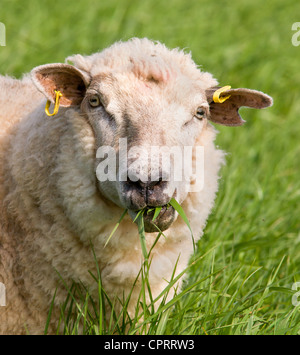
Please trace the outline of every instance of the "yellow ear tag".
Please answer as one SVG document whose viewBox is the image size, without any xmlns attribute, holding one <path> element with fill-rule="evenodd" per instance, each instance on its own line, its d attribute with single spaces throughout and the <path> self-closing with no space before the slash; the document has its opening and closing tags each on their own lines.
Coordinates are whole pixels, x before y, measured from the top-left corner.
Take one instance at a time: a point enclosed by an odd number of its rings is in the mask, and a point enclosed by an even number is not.
<svg viewBox="0 0 300 355">
<path fill-rule="evenodd" d="M 213 95 L 213 101 L 216 103 L 222 103 L 229 99 L 231 95 L 224 96 L 220 97 L 221 94 L 231 89 L 231 86 L 227 85 L 227 86 L 222 87 L 216 90 Z"/>
<path fill-rule="evenodd" d="M 45 114 L 46 112 L 47 116 L 53 116 L 57 114 L 59 109 L 60 98 L 63 96 L 61 92 L 57 90 L 55 90 L 55 101 L 54 110 L 52 114 L 49 111 L 49 109 L 51 102 L 50 100 L 47 101 L 45 109 Z"/>
</svg>

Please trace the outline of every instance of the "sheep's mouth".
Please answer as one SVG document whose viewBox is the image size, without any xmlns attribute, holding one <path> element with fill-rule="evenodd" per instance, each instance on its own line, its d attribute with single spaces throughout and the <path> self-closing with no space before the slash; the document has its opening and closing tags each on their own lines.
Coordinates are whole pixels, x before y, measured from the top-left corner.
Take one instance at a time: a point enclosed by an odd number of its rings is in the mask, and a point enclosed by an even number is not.
<svg viewBox="0 0 300 355">
<path fill-rule="evenodd" d="M 148 206 L 144 208 L 141 212 L 143 216 L 144 226 L 146 232 L 149 233 L 163 231 L 169 228 L 173 222 L 175 218 L 175 209 L 170 205 L 169 204 L 159 207 L 160 209 L 159 213 L 153 221 L 153 219 L 155 214 L 157 210 L 155 207 Z M 137 222 L 136 216 L 141 211 L 129 211 L 129 213 L 135 222 Z"/>
</svg>

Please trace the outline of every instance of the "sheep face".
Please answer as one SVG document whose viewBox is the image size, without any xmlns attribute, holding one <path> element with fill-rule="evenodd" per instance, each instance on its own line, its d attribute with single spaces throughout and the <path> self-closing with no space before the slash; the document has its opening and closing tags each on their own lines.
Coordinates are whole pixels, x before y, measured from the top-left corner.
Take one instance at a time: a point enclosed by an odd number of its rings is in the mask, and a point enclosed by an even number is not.
<svg viewBox="0 0 300 355">
<path fill-rule="evenodd" d="M 174 196 L 180 203 L 186 198 L 193 172 L 185 167 L 191 165 L 193 148 L 205 125 L 209 108 L 204 94 L 194 81 L 183 81 L 184 87 L 171 82 L 164 84 L 153 81 L 145 81 L 127 73 L 111 73 L 94 77 L 87 90 L 81 105 L 81 111 L 87 116 L 95 135 L 98 152 L 95 163 L 95 170 L 97 174 L 98 187 L 102 195 L 116 204 L 128 210 L 133 220 L 140 209 L 146 209 L 144 220 L 146 232 L 152 232 L 157 231 L 151 222 L 155 211 L 149 212 L 156 207 L 163 207 L 156 221 L 156 225 L 162 230 L 167 229 L 176 218 L 175 210 L 167 205 Z M 186 147 L 191 147 L 188 155 Z"/>
<path fill-rule="evenodd" d="M 157 232 L 152 223 L 153 211 L 154 207 L 163 207 L 155 223 L 162 230 L 167 229 L 176 218 L 176 213 L 168 204 L 173 197 L 181 204 L 191 190 L 191 186 L 203 186 L 203 181 L 195 183 L 195 176 L 199 176 L 199 169 L 194 176 L 196 162 L 204 170 L 209 161 L 203 162 L 196 153 L 201 141 L 201 135 L 208 125 L 207 118 L 216 123 L 234 126 L 240 125 L 244 122 L 238 114 L 239 106 L 247 106 L 257 108 L 268 107 L 272 102 L 271 98 L 264 94 L 253 90 L 243 89 L 230 89 L 230 99 L 222 103 L 214 103 L 213 98 L 217 82 L 211 74 L 201 72 L 189 56 L 178 50 L 171 51 L 162 45 L 143 40 L 136 40 L 126 43 L 119 43 L 104 51 L 88 57 L 74 56 L 75 66 L 64 64 L 51 64 L 35 68 L 32 73 L 33 81 L 49 100 L 55 101 L 54 89 L 62 91 L 61 105 L 75 110 L 86 117 L 94 132 L 96 144 L 95 171 L 98 188 L 101 194 L 118 206 L 128 209 L 130 215 L 134 219 L 138 211 L 145 209 L 144 219 L 146 232 Z"/>
</svg>

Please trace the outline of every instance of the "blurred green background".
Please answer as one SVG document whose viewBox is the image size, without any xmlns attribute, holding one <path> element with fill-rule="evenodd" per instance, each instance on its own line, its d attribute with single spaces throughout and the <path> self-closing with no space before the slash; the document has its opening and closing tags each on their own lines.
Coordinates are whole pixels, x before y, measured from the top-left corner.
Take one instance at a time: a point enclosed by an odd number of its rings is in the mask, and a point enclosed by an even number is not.
<svg viewBox="0 0 300 355">
<path fill-rule="evenodd" d="M 18 75 L 38 64 L 61 61 L 68 55 L 76 53 L 87 54 L 100 50 L 118 40 L 124 40 L 136 36 L 162 41 L 169 47 L 181 47 L 193 52 L 194 60 L 205 69 L 212 72 L 219 78 L 227 82 L 236 78 L 249 81 L 254 80 L 255 85 L 263 86 L 265 77 L 274 76 L 273 81 L 267 80 L 271 88 L 285 85 L 291 78 L 299 87 L 300 73 L 296 66 L 300 57 L 299 48 L 291 45 L 291 25 L 300 19 L 300 2 L 295 0 L 254 1 L 236 0 L 232 1 L 170 0 L 104 0 L 100 1 L 90 0 L 64 1 L 34 0 L 0 0 L 0 21 L 6 25 L 7 36 L 6 47 L 1 48 L 0 64 L 1 72 Z M 256 71 L 249 70 L 249 66 Z M 295 89 L 296 85 L 288 91 Z"/>
<path fill-rule="evenodd" d="M 292 24 L 300 21 L 300 0 L 248 0 L 226 0 L 220 1 L 202 0 L 80 0 L 74 1 L 26 0 L 0 0 L 0 21 L 6 25 L 6 47 L 0 47 L 0 74 L 7 74 L 19 77 L 41 63 L 64 62 L 65 57 L 75 53 L 88 54 L 98 51 L 119 40 L 126 40 L 132 37 L 146 37 L 163 42 L 169 47 L 179 47 L 191 52 L 195 61 L 204 70 L 213 73 L 222 85 L 229 84 L 233 87 L 246 87 L 263 91 L 274 98 L 274 107 L 260 111 L 245 109 L 240 110 L 248 123 L 240 128 L 218 127 L 220 133 L 217 138 L 217 144 L 228 153 L 227 164 L 223 169 L 220 189 L 214 210 L 209 220 L 205 235 L 199 243 L 199 250 L 204 252 L 213 246 L 221 245 L 214 253 L 213 266 L 227 269 L 212 283 L 216 293 L 227 285 L 226 292 L 235 296 L 232 308 L 227 303 L 228 323 L 239 322 L 236 299 L 251 298 L 253 314 L 258 315 L 247 329 L 263 330 L 268 333 L 299 331 L 299 312 L 295 315 L 290 293 L 293 282 L 300 280 L 300 124 L 300 47 L 292 45 Z M 258 270 L 245 289 L 238 289 L 245 276 L 231 281 L 233 276 L 243 271 L 246 266 Z M 207 306 L 211 300 L 204 297 L 199 306 L 199 315 L 224 312 L 221 300 L 217 304 L 220 309 Z M 223 319 L 219 324 L 212 315 L 213 324 L 203 323 L 194 331 L 200 333 L 204 327 L 206 332 L 214 333 L 213 329 L 230 329 Z M 210 272 L 211 259 L 204 259 L 199 268 L 191 275 L 191 280 Z M 281 269 L 274 273 L 279 264 Z"/>
<path fill-rule="evenodd" d="M 68 1 L 30 0 L 26 1 L 16 0 L 0 0 L 0 21 L 6 25 L 6 47 L 0 47 L 0 72 L 17 76 L 32 69 L 36 65 L 53 62 L 63 62 L 66 56 L 77 53 L 89 54 L 100 50 L 119 40 L 124 40 L 137 36 L 161 41 L 170 47 L 180 47 L 192 52 L 194 60 L 205 70 L 211 72 L 223 83 L 230 83 L 234 86 L 247 86 L 261 89 L 274 94 L 279 92 L 287 108 L 297 94 L 300 83 L 299 61 L 300 57 L 300 47 L 294 47 L 291 42 L 293 32 L 291 28 L 294 22 L 300 21 L 300 3 L 296 0 L 253 1 L 237 0 L 231 1 L 185 0 L 86 0 Z"/>
</svg>

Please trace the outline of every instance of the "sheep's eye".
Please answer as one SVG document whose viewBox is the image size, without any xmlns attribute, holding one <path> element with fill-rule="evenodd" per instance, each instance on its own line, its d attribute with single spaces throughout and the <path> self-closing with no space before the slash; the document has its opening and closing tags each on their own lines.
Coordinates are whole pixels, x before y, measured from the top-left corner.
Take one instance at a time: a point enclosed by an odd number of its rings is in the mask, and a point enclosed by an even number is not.
<svg viewBox="0 0 300 355">
<path fill-rule="evenodd" d="M 99 96 L 95 95 L 94 95 L 89 98 L 89 102 L 90 106 L 95 107 L 97 107 L 101 105 L 101 102 Z"/>
<path fill-rule="evenodd" d="M 203 108 L 199 107 L 197 110 L 195 115 L 196 117 L 197 118 L 201 120 L 204 118 L 205 118 L 206 114 L 205 110 Z"/>
</svg>

